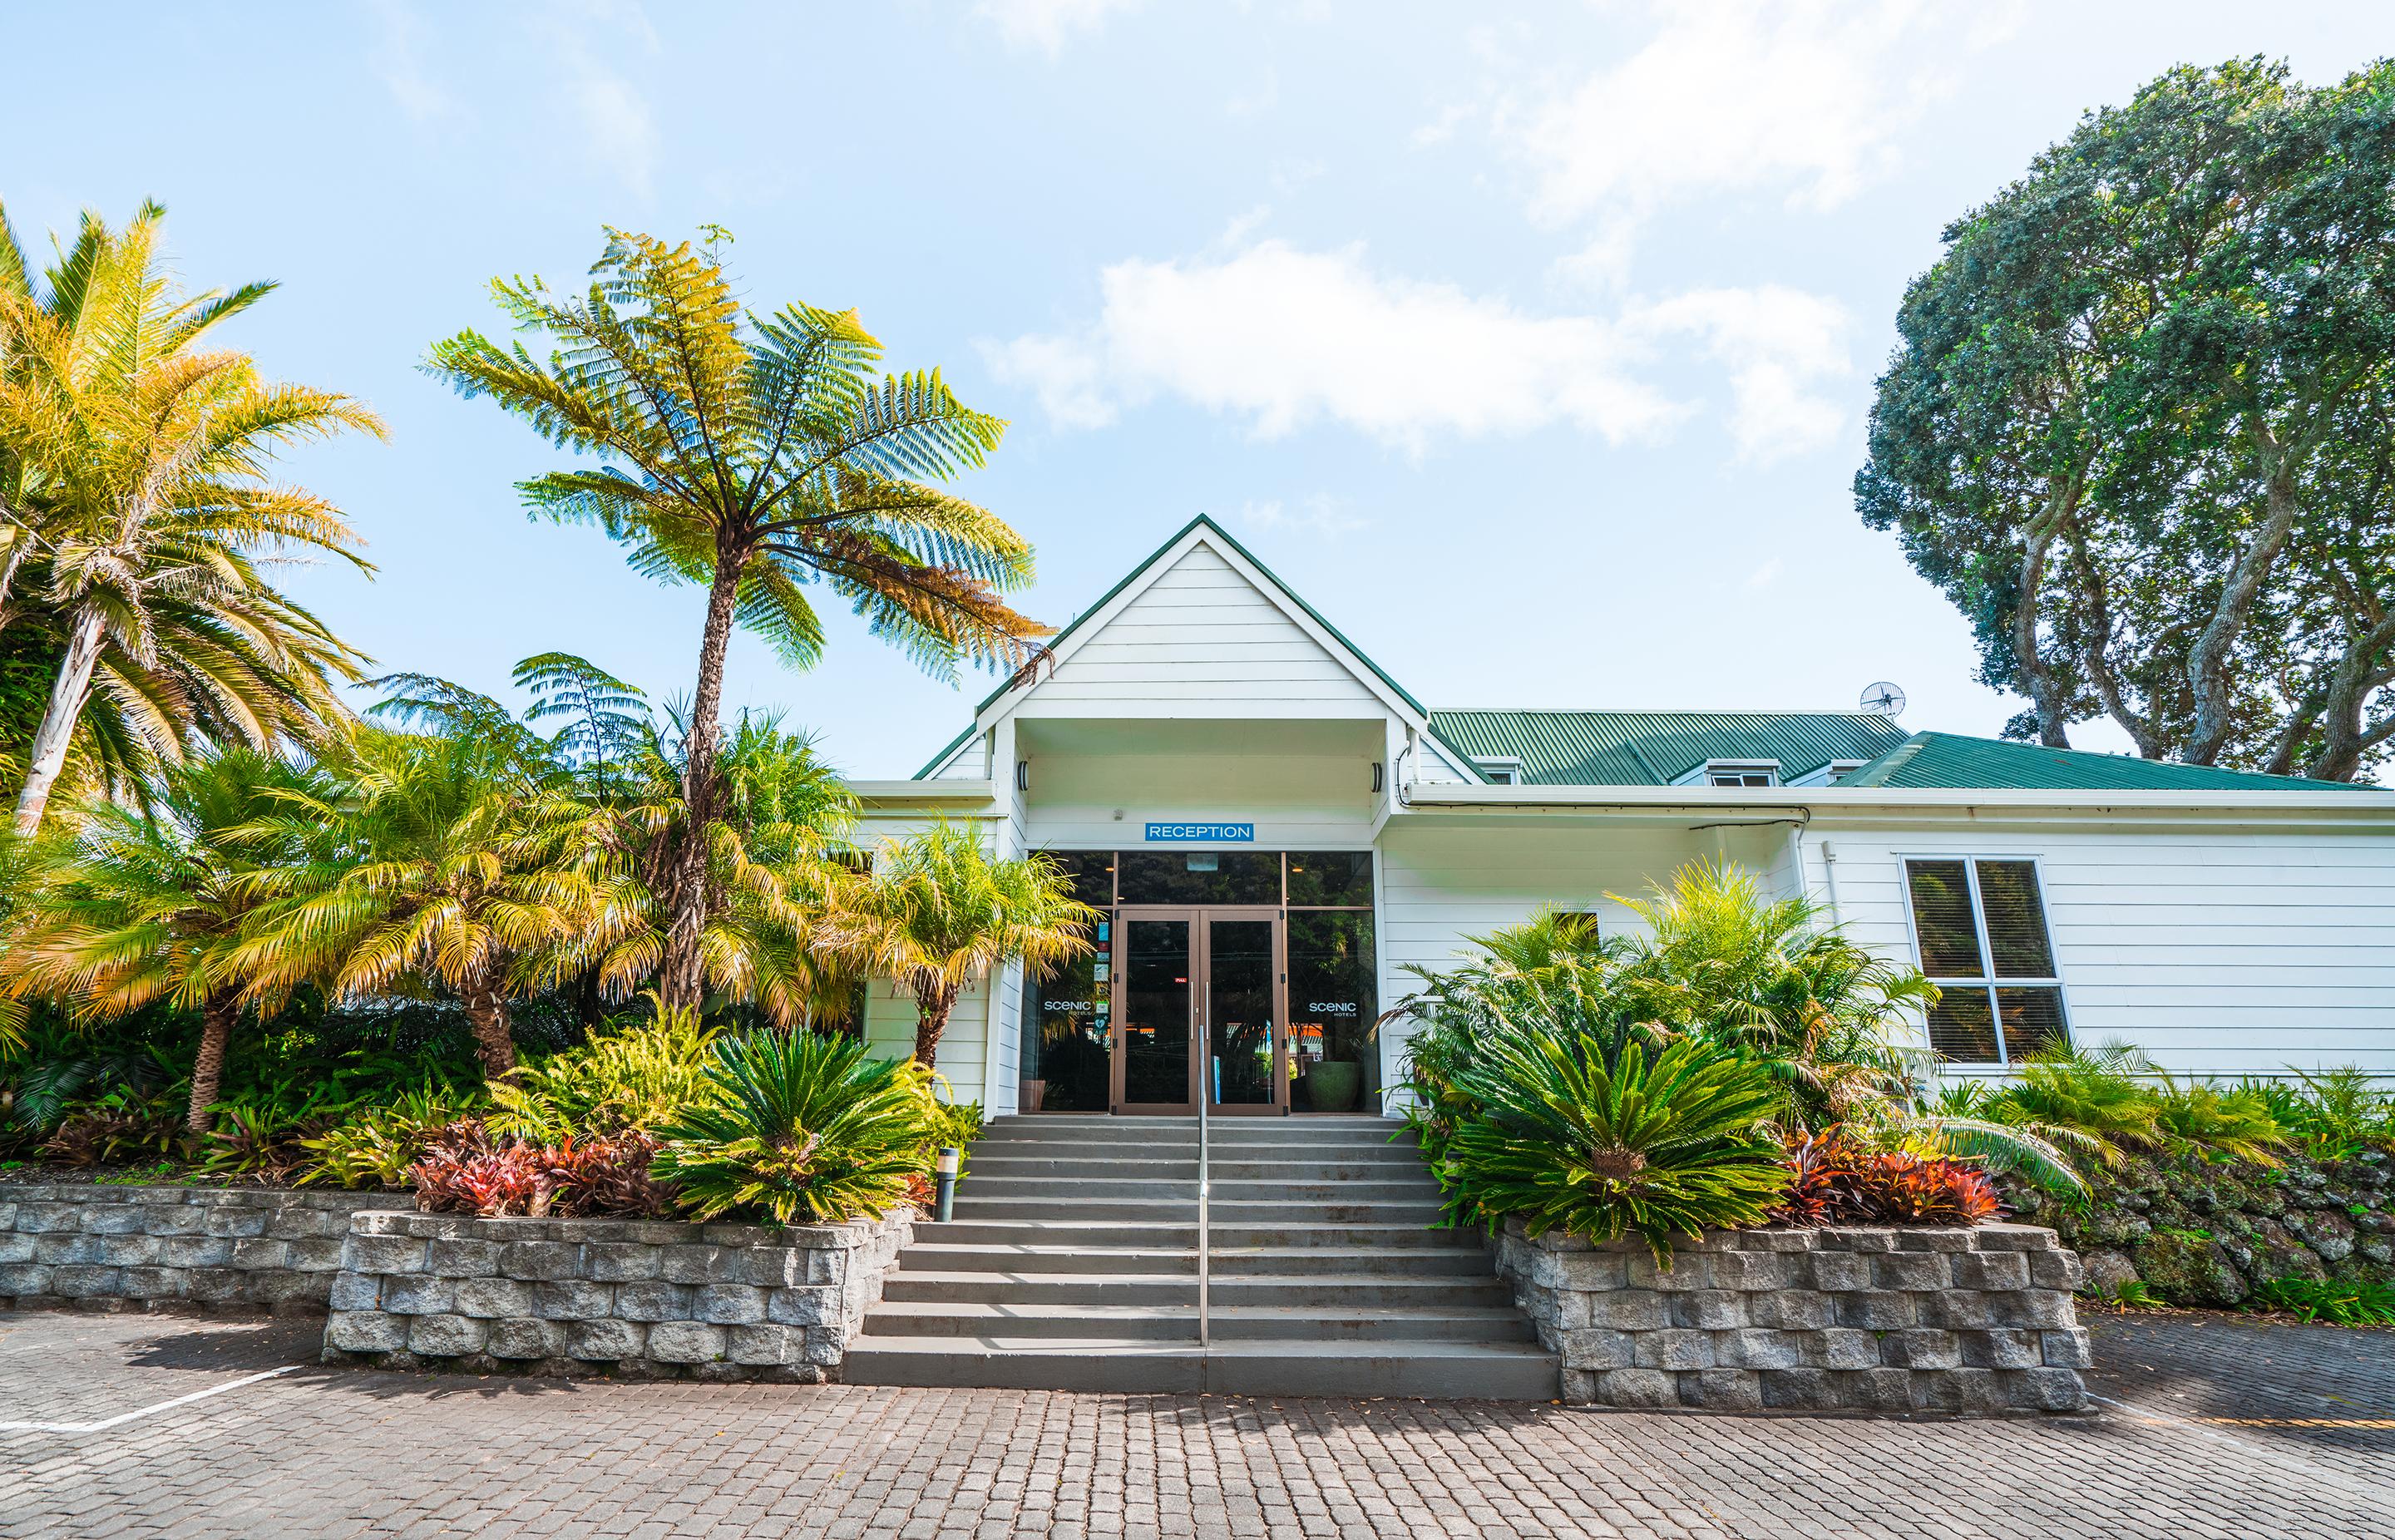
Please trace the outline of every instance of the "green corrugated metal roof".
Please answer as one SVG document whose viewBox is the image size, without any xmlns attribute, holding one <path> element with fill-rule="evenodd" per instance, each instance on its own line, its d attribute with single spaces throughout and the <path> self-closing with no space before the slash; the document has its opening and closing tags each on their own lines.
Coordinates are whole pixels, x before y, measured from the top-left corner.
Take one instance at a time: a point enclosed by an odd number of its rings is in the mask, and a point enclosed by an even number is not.
<svg viewBox="0 0 2395 1540">
<path fill-rule="evenodd" d="M 1865 714 L 1440 710 L 1430 713 L 1431 725 L 1439 737 L 1475 758 L 1518 757 L 1525 784 L 1612 785 L 1669 784 L 1710 759 L 1779 760 L 1783 782 L 1802 779 L 1835 759 L 1871 760 L 1903 744 L 1907 735 L 1886 716 Z"/>
<path fill-rule="evenodd" d="M 2101 790 L 2322 790 L 2343 783 L 2148 759 L 2126 756 L 2050 748 L 2036 744 L 1922 731 L 1847 778 L 1843 785 L 1907 788 Z"/>
</svg>

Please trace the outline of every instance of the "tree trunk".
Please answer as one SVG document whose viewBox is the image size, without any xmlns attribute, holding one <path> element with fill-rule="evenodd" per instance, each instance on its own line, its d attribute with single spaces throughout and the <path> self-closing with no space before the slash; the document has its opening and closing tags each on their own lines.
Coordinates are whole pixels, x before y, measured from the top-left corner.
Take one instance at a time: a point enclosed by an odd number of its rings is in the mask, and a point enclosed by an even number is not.
<svg viewBox="0 0 2395 1540">
<path fill-rule="evenodd" d="M 239 1010 L 236 992 L 224 990 L 209 996 L 203 1005 L 203 1032 L 193 1067 L 186 1126 L 194 1134 L 205 1134 L 212 1125 L 212 1108 L 218 1099 L 223 1066 L 231 1031 Z"/>
<path fill-rule="evenodd" d="M 45 714 L 33 741 L 27 773 L 16 810 L 15 830 L 21 836 L 36 831 L 64 761 L 89 690 L 102 641 L 102 622 L 97 610 L 87 607 L 78 612 Z"/>
<path fill-rule="evenodd" d="M 696 1009 L 704 991 L 700 942 L 707 917 L 707 834 L 715 797 L 717 738 L 723 671 L 745 553 L 719 549 L 703 634 L 697 681 L 684 750 L 684 818 L 678 844 L 668 862 L 668 900 L 672 914 L 660 969 L 659 996 L 667 1009 Z"/>
<path fill-rule="evenodd" d="M 2051 520 L 2031 531 L 2022 562 L 2021 587 L 2014 615 L 2014 644 L 2017 660 L 2038 719 L 2041 744 L 2068 750 L 2067 704 L 2063 689 L 2040 652 L 2038 641 L 2039 598 L 2047 555 L 2057 533 Z"/>
<path fill-rule="evenodd" d="M 943 982 L 919 987 L 916 992 L 919 1018 L 913 1058 L 927 1070 L 935 1068 L 937 1049 L 959 994 L 956 985 Z"/>
<path fill-rule="evenodd" d="M 14 616 L 13 593 L 15 579 L 33 545 L 33 537 L 30 531 L 19 527 L 7 549 L 5 559 L 0 559 L 0 632 L 4 632 Z"/>
<path fill-rule="evenodd" d="M 463 992 L 463 1006 L 486 1080 L 496 1081 L 511 1076 L 517 1065 L 505 1001 L 498 988 L 487 982 L 478 982 Z"/>
<path fill-rule="evenodd" d="M 2186 670 L 2195 708 L 2191 731 L 2182 757 L 2188 763 L 2213 764 L 2233 733 L 2230 665 L 2236 644 L 2258 594 L 2292 534 L 2299 506 L 2290 455 L 2282 451 L 2266 483 L 2263 516 L 2256 533 L 2232 566 L 2218 602 L 2190 652 Z"/>
</svg>

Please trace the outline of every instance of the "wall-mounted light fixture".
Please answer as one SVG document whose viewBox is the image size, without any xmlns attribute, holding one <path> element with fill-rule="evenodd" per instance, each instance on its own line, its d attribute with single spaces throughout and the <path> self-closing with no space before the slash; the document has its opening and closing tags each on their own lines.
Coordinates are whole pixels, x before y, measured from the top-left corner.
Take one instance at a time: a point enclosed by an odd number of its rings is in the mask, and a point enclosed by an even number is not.
<svg viewBox="0 0 2395 1540">
<path fill-rule="evenodd" d="M 1015 770 L 1015 786 L 1018 791 L 1027 791 L 1028 787 L 1029 772 L 1028 760 L 1017 760 Z"/>
<path fill-rule="evenodd" d="M 1383 791 L 1384 780 L 1384 768 L 1383 763 L 1375 761 L 1371 768 L 1371 792 L 1377 795 Z"/>
</svg>

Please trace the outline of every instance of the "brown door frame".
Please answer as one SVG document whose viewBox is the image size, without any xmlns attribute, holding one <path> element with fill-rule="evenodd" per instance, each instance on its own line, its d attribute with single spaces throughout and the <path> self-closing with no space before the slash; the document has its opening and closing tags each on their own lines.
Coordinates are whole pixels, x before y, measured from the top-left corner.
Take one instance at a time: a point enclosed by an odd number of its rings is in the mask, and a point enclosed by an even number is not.
<svg viewBox="0 0 2395 1540">
<path fill-rule="evenodd" d="M 1286 913 L 1281 907 L 1267 905 L 1128 905 L 1116 908 L 1112 922 L 1116 928 L 1109 982 L 1114 1026 L 1109 1102 L 1115 1114 L 1196 1116 L 1198 1097 L 1206 1096 L 1209 1113 L 1232 1116 L 1280 1116 L 1289 1112 Z M 1205 1070 L 1211 1058 L 1211 923 L 1216 920 L 1265 921 L 1272 925 L 1274 1040 L 1271 1100 L 1263 1104 L 1224 1104 L 1211 1099 L 1212 1086 Z M 1178 1103 L 1131 1103 L 1126 1100 L 1129 1023 L 1125 1012 L 1130 924 L 1140 921 L 1185 922 L 1188 926 L 1189 1027 L 1184 1099 Z"/>
</svg>

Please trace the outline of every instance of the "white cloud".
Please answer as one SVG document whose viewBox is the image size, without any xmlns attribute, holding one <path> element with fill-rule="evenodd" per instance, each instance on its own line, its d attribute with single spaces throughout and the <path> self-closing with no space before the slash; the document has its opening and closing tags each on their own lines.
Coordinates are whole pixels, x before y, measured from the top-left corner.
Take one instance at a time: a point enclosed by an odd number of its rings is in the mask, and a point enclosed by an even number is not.
<svg viewBox="0 0 2395 1540">
<path fill-rule="evenodd" d="M 638 5 L 614 0 L 585 0 L 581 3 L 554 5 L 534 25 L 552 48 L 562 70 L 557 89 L 564 112 L 578 126 L 584 154 L 594 166 L 615 176 L 635 196 L 649 197 L 661 154 L 658 129 L 647 100 L 631 82 L 610 65 L 593 42 L 593 33 L 611 32 L 606 51 L 619 53 L 627 42 L 650 54 L 657 50 L 657 37 Z"/>
<path fill-rule="evenodd" d="M 1052 58 L 1060 54 L 1072 33 L 1097 31 L 1112 14 L 1134 9 L 1143 0 L 976 0 L 974 13 L 994 24 L 1010 46 L 1037 48 Z"/>
<path fill-rule="evenodd" d="M 1307 533 L 1324 539 L 1360 531 L 1369 526 L 1369 520 L 1354 513 L 1345 499 L 1326 493 L 1315 493 L 1298 500 L 1293 507 L 1278 499 L 1245 502 L 1237 515 L 1242 523 L 1259 532 L 1287 531 Z"/>
<path fill-rule="evenodd" d="M 1096 427 L 1113 421 L 1121 407 L 1168 393 L 1212 411 L 1245 418 L 1260 437 L 1276 438 L 1324 418 L 1417 450 L 1429 437 L 1516 434 L 1564 422 L 1617 442 L 1654 435 L 1680 416 L 1683 410 L 1628 373 L 1647 344 L 1609 321 L 1588 315 L 1537 315 L 1451 285 L 1379 273 L 1367 265 L 1361 245 L 1314 253 L 1267 240 L 1187 260 L 1119 262 L 1103 270 L 1101 315 L 1087 330 L 1062 336 L 1029 336 L 984 347 L 994 374 L 1035 391 L 1051 418 L 1062 427 Z"/>
<path fill-rule="evenodd" d="M 1932 63 L 1940 43 L 1974 46 L 1988 35 L 1972 22 L 1978 7 L 1926 8 L 1915 0 L 1723 0 L 1709 5 L 1658 7 L 1659 27 L 1638 52 L 1555 94 L 1502 104 L 1494 115 L 1499 135 L 1529 162 L 1534 175 L 1533 213 L 1549 221 L 1637 218 L 1668 204 L 1717 190 L 1780 191 L 1791 206 L 1826 211 L 1842 204 L 1897 164 L 1901 136 L 1946 88 Z"/>
<path fill-rule="evenodd" d="M 1821 446 L 1834 438 L 1846 421 L 1842 408 L 1812 388 L 1851 373 L 1846 337 L 1850 318 L 1836 301 L 1777 284 L 1754 288 L 1701 290 L 1633 306 L 1623 318 L 1628 329 L 1656 336 L 1688 336 L 1700 340 L 1706 357 L 1727 368 L 1732 393 L 1731 433 L 1742 459 L 1768 461 Z"/>
<path fill-rule="evenodd" d="M 423 55 L 422 18 L 403 0 L 378 0 L 371 7 L 377 36 L 369 56 L 371 66 L 404 115 L 419 127 L 436 126 L 461 117 L 464 107 L 456 96 L 428 72 Z"/>
</svg>

